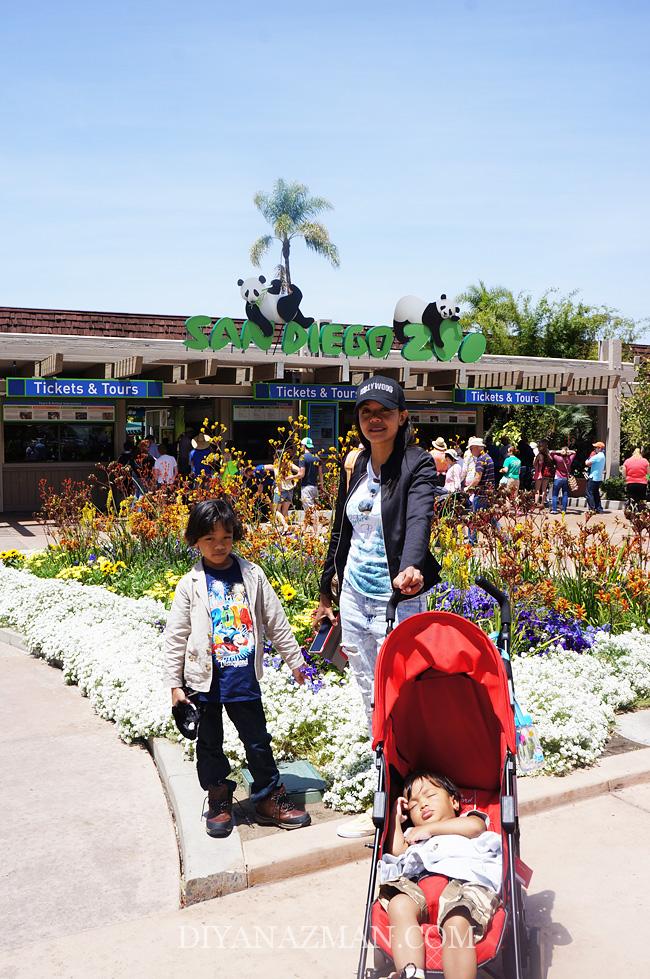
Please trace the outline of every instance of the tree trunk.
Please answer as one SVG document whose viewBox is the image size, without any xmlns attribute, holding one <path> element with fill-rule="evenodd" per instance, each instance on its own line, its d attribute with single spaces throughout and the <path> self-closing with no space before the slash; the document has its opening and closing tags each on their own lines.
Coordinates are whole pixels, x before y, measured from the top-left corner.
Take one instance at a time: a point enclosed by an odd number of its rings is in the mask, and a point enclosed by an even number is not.
<svg viewBox="0 0 650 979">
<path fill-rule="evenodd" d="M 282 251 L 285 267 L 286 285 L 289 293 L 291 290 L 290 264 L 289 260 L 290 248 L 290 241 L 286 237 L 283 242 Z"/>
</svg>

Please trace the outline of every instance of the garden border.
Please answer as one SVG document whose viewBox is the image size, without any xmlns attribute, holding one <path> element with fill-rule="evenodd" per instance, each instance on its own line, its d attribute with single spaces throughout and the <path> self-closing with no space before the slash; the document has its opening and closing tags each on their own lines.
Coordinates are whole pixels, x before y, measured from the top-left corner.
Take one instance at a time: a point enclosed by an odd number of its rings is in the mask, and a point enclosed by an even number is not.
<svg viewBox="0 0 650 979">
<path fill-rule="evenodd" d="M 345 840 L 336 836 L 336 828 L 349 817 L 317 824 L 297 832 L 279 831 L 260 838 L 243 841 L 236 827 L 228 839 L 216 841 L 207 836 L 200 816 L 204 794 L 197 781 L 193 764 L 183 758 L 182 747 L 164 738 L 151 738 L 147 743 L 166 795 L 176 830 L 181 864 L 181 903 L 186 906 L 262 884 L 270 883 L 370 857 L 367 840 Z M 566 776 L 540 776 L 518 780 L 519 814 L 524 817 L 589 799 L 635 785 L 650 782 L 650 746 L 602 758 L 593 768 L 577 770 Z M 32 656 L 22 635 L 12 629 L 0 628 L 0 640 Z"/>
</svg>

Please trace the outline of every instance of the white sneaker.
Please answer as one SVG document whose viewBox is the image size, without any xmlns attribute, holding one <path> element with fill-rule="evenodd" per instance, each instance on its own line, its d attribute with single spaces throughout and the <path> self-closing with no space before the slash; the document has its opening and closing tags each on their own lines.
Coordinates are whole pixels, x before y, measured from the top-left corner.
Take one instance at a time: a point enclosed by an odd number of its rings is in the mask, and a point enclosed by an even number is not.
<svg viewBox="0 0 650 979">
<path fill-rule="evenodd" d="M 375 827 L 372 821 L 372 810 L 369 809 L 364 813 L 342 824 L 337 830 L 337 836 L 347 839 L 352 839 L 361 838 L 374 835 L 375 831 Z"/>
</svg>

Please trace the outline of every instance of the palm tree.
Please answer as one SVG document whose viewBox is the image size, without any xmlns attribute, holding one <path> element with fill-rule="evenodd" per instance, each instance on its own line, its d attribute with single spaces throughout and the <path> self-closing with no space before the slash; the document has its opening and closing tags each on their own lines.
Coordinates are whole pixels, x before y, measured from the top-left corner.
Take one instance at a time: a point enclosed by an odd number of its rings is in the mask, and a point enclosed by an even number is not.
<svg viewBox="0 0 650 979">
<path fill-rule="evenodd" d="M 277 269 L 284 289 L 291 290 L 290 257 L 291 240 L 301 236 L 309 249 L 328 259 L 334 267 L 340 267 L 339 250 L 330 240 L 326 226 L 312 219 L 323 211 L 332 209 L 332 204 L 323 197 L 309 197 L 309 187 L 299 183 L 288 183 L 281 178 L 276 181 L 271 195 L 259 192 L 254 197 L 255 204 L 275 233 L 262 236 L 255 241 L 251 248 L 250 257 L 252 264 L 257 267 L 274 240 L 281 241 L 281 261 Z"/>
<path fill-rule="evenodd" d="M 468 309 L 461 319 L 461 323 L 466 329 L 478 323 L 488 340 L 489 353 L 510 354 L 514 352 L 513 328 L 516 317 L 516 304 L 512 293 L 503 286 L 487 287 L 483 280 L 479 280 L 478 285 L 471 284 L 466 291 L 457 297 L 457 301 L 464 304 Z"/>
</svg>

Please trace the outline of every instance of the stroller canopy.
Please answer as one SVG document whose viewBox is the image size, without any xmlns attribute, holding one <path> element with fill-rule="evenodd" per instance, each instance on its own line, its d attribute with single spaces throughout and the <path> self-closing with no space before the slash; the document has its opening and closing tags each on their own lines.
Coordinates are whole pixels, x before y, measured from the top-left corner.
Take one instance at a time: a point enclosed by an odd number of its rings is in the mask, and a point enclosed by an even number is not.
<svg viewBox="0 0 650 979">
<path fill-rule="evenodd" d="M 410 772 L 423 769 L 444 773 L 460 786 L 495 791 L 499 790 L 506 750 L 516 753 L 515 728 L 505 669 L 499 651 L 479 627 L 459 616 L 448 612 L 428 612 L 408 618 L 388 635 L 378 657 L 375 678 L 375 706 L 373 718 L 373 745 L 383 743 L 387 759 L 403 777 Z"/>
</svg>

